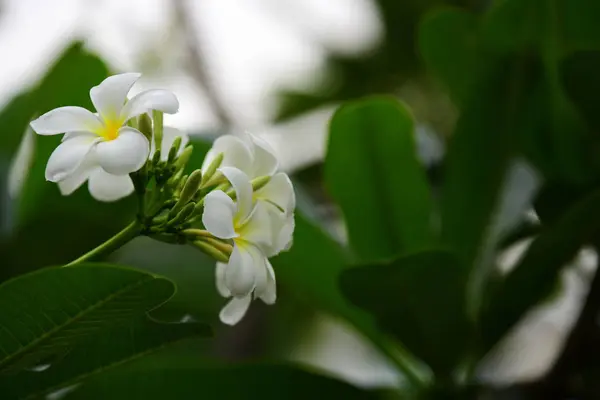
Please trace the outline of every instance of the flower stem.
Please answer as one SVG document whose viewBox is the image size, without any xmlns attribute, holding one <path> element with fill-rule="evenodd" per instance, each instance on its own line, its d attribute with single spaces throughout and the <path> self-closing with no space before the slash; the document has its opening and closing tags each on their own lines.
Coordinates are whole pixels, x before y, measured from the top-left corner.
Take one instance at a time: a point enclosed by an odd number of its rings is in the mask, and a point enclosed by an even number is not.
<svg viewBox="0 0 600 400">
<path fill-rule="evenodd" d="M 75 260 L 65 265 L 66 266 L 71 266 L 105 255 L 109 254 L 130 241 L 139 235 L 142 228 L 139 222 L 135 220 L 118 233 L 108 240 Z"/>
</svg>

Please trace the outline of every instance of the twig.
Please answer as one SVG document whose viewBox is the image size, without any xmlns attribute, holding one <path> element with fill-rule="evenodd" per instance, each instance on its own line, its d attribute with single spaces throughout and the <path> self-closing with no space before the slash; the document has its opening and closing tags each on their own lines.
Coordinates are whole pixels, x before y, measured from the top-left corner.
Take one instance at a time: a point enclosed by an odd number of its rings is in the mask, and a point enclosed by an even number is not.
<svg viewBox="0 0 600 400">
<path fill-rule="evenodd" d="M 204 61 L 205 57 L 200 44 L 197 38 L 198 34 L 195 28 L 191 13 L 186 4 L 186 0 L 173 0 L 173 7 L 177 21 L 183 31 L 188 54 L 188 67 L 193 77 L 198 85 L 205 93 L 211 108 L 214 113 L 223 127 L 229 127 L 233 125 L 233 121 L 220 99 L 216 88 L 213 84 Z"/>
</svg>

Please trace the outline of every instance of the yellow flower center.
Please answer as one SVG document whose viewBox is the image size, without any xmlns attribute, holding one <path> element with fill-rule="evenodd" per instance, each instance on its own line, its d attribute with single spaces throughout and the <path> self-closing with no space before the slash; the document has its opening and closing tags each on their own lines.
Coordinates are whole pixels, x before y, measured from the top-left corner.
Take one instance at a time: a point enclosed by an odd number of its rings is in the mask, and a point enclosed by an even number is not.
<svg viewBox="0 0 600 400">
<path fill-rule="evenodd" d="M 97 132 L 98 135 L 103 137 L 108 141 L 115 140 L 118 136 L 118 131 L 122 126 L 124 122 L 114 119 L 108 119 L 104 120 L 104 124 L 102 128 Z"/>
</svg>

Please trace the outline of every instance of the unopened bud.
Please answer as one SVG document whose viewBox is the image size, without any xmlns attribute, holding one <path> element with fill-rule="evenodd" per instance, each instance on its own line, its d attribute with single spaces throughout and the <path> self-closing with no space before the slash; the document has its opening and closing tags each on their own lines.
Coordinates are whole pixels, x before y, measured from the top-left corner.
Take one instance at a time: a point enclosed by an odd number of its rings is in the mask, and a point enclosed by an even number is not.
<svg viewBox="0 0 600 400">
<path fill-rule="evenodd" d="M 182 142 L 182 138 L 178 136 L 178 137 L 175 138 L 169 151 L 168 158 L 168 163 L 173 163 L 176 157 Z"/>
<path fill-rule="evenodd" d="M 144 113 L 138 117 L 138 130 L 151 142 L 153 138 L 152 139 L 153 134 L 152 129 L 152 122 L 148 114 Z"/>
<path fill-rule="evenodd" d="M 181 192 L 180 199 L 179 201 L 183 201 L 184 204 L 192 200 L 194 196 L 199 189 L 202 178 L 202 174 L 200 170 L 194 170 L 185 182 L 185 184 Z"/>
<path fill-rule="evenodd" d="M 270 176 L 263 176 L 253 179 L 251 182 L 254 193 L 255 192 L 263 187 L 270 182 L 271 178 Z"/>
<path fill-rule="evenodd" d="M 202 186 L 206 186 L 207 182 L 208 183 L 222 163 L 224 157 L 224 153 L 219 153 L 212 161 L 207 168 L 204 175 L 202 183 Z"/>
<path fill-rule="evenodd" d="M 152 114 L 154 133 L 154 137 L 155 147 L 157 151 L 162 148 L 163 130 L 163 114 L 161 111 L 153 110 Z"/>
<path fill-rule="evenodd" d="M 218 261 L 223 263 L 227 263 L 229 261 L 229 257 L 225 254 L 211 245 L 203 241 L 199 240 L 193 242 L 193 245 L 202 251 L 206 254 L 212 257 Z"/>
<path fill-rule="evenodd" d="M 181 169 L 185 167 L 187 164 L 193 152 L 193 147 L 192 145 L 188 145 L 182 152 L 179 156 L 175 162 L 175 165 L 177 169 Z"/>
<path fill-rule="evenodd" d="M 167 223 L 167 226 L 175 226 L 180 224 L 184 222 L 193 212 L 196 204 L 193 202 L 186 204 L 176 216 Z"/>
<path fill-rule="evenodd" d="M 157 166 L 160 161 L 161 157 L 161 151 L 160 149 L 156 149 L 154 154 L 152 158 L 152 164 L 153 166 Z"/>
</svg>

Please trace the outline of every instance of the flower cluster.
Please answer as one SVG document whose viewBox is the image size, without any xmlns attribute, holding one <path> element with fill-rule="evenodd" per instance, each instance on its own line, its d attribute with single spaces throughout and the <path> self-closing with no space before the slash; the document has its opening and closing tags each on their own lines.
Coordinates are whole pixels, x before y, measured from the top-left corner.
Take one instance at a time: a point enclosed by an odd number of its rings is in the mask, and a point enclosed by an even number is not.
<svg viewBox="0 0 600 400">
<path fill-rule="evenodd" d="M 295 194 L 288 175 L 277 171 L 278 163 L 273 151 L 265 142 L 250 134 L 222 136 L 216 140 L 205 158 L 201 169 L 186 174 L 186 167 L 193 150 L 188 137 L 171 128 L 163 127 L 163 113 L 176 113 L 180 104 L 174 94 L 165 90 L 148 90 L 128 99 L 127 94 L 141 74 L 129 73 L 109 77 L 89 92 L 97 114 L 80 107 L 63 107 L 50 111 L 30 123 L 33 130 L 41 135 L 65 134 L 61 143 L 51 155 L 46 168 L 46 179 L 57 183 L 62 194 L 69 195 L 87 181 L 90 194 L 99 201 L 113 201 L 137 192 L 139 207 L 136 223 L 141 234 L 167 243 L 192 245 L 217 259 L 216 282 L 219 293 L 230 300 L 220 313 L 222 322 L 233 325 L 244 316 L 252 300 L 258 298 L 268 304 L 274 304 L 276 297 L 275 273 L 268 258 L 290 248 L 294 229 Z"/>
<path fill-rule="evenodd" d="M 291 245 L 294 222 L 295 197 L 291 182 L 285 173 L 276 173 L 278 167 L 276 158 L 266 143 L 253 136 L 247 134 L 243 137 L 224 136 L 216 140 L 212 149 L 207 155 L 202 170 L 206 170 L 217 154 L 223 154 L 223 159 L 219 171 L 234 189 L 236 201 L 219 189 L 207 194 L 202 219 L 207 230 L 216 237 L 233 240 L 233 250 L 227 263 L 217 263 L 216 281 L 219 292 L 225 297 L 233 297 L 220 314 L 221 320 L 228 324 L 235 324 L 242 318 L 248 308 L 252 298 L 259 298 L 267 304 L 274 304 L 276 297 L 275 274 L 268 258 L 288 249 Z"/>
</svg>

